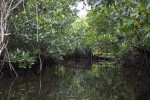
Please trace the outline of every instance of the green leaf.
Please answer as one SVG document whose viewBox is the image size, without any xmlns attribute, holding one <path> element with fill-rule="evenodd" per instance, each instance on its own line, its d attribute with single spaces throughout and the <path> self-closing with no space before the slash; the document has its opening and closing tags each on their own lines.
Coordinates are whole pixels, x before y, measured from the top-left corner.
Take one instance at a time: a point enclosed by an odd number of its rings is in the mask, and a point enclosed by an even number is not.
<svg viewBox="0 0 150 100">
<path fill-rule="evenodd" d="M 139 16 L 140 9 L 136 8 L 138 9 L 135 9 L 133 13 L 130 14 L 131 18 L 132 17 L 138 18 Z"/>
<path fill-rule="evenodd" d="M 125 48 L 126 46 L 126 44 L 124 43 L 122 43 L 122 47 Z"/>
<path fill-rule="evenodd" d="M 56 11 L 58 15 L 60 12 L 60 10 L 58 9 Z"/>
<path fill-rule="evenodd" d="M 136 24 L 136 21 L 133 19 L 132 19 L 128 21 L 127 25 L 128 27 L 133 24 Z"/>
</svg>

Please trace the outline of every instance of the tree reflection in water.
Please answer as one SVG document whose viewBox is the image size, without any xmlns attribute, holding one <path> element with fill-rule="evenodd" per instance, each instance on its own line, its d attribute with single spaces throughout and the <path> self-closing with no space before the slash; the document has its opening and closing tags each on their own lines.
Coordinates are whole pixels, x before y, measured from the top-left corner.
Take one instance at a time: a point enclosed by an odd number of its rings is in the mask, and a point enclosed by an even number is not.
<svg viewBox="0 0 150 100">
<path fill-rule="evenodd" d="M 142 100 L 144 97 L 144 100 L 149 100 L 149 77 L 148 75 L 141 72 L 140 73 L 134 70 L 135 69 L 124 68 L 120 65 L 117 65 L 113 62 L 97 62 L 83 61 L 77 62 L 73 61 L 69 61 L 64 64 L 57 65 L 53 67 L 47 67 L 43 70 L 41 80 L 41 85 L 42 83 L 41 90 L 39 95 L 38 97 L 40 83 L 39 82 L 39 76 L 35 76 L 32 72 L 29 73 L 30 77 L 26 77 L 20 76 L 19 77 L 15 82 L 15 84 L 11 85 L 10 92 L 7 93 L 10 84 L 12 79 L 11 78 L 3 79 L 3 81 L 1 81 L 1 86 L 0 91 L 2 92 L 1 97 L 5 100 L 9 94 L 9 100 L 32 100 L 36 99 L 41 100 L 71 100 L 69 99 L 76 100 Z"/>
</svg>

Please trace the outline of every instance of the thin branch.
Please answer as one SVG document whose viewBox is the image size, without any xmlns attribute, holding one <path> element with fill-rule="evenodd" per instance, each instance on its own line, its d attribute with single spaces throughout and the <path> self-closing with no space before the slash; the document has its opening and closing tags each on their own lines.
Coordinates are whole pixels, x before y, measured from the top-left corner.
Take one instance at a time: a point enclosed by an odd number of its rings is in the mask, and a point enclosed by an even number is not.
<svg viewBox="0 0 150 100">
<path fill-rule="evenodd" d="M 147 58 L 146 54 L 147 55 L 144 47 L 145 58 L 146 60 L 147 67 L 149 70 L 149 65 L 148 62 Z"/>
<path fill-rule="evenodd" d="M 14 5 L 11 9 L 8 9 L 8 11 L 4 19 L 6 20 L 8 17 L 11 11 L 18 7 L 18 5 L 24 0 L 20 0 L 16 5 L 15 3 L 15 7 Z"/>
<path fill-rule="evenodd" d="M 40 66 L 40 73 L 42 70 L 42 61 L 39 53 Z"/>
<path fill-rule="evenodd" d="M 6 62 L 2 61 L 2 66 L 0 72 L 1 73 L 4 66 L 4 63 Z M 6 52 L 4 55 L 4 61 L 6 57 Z"/>
<path fill-rule="evenodd" d="M 1 79 L 4 73 L 2 73 L 0 77 L 0 79 Z"/>
<path fill-rule="evenodd" d="M 6 51 L 8 56 L 9 62 L 8 61 L 10 68 L 10 69 L 12 72 L 13 70 L 16 76 L 17 78 L 18 76 L 18 75 L 11 63 L 10 60 L 9 54 L 7 49 L 6 47 Z"/>
<path fill-rule="evenodd" d="M 1 12 L 1 16 L 0 29 L 1 30 L 0 37 L 0 45 L 3 41 L 4 33 L 3 29 L 4 31 L 3 26 L 3 18 L 4 14 L 2 10 Z M 4 7 L 4 4 L 3 6 L 4 3 L 1 3 L 1 6 Z"/>
<path fill-rule="evenodd" d="M 12 62 L 14 61 L 10 61 L 0 60 L 0 62 L 6 62 L 7 63 Z"/>
<path fill-rule="evenodd" d="M 40 79 L 39 84 L 40 82 L 39 94 L 40 96 L 40 93 L 42 85 L 42 80 L 41 82 L 42 74 L 42 61 L 39 53 L 40 66 L 40 71 L 39 69 L 40 75 Z"/>
<path fill-rule="evenodd" d="M 36 12 L 37 24 L 37 43 L 38 41 L 38 26 L 39 28 L 38 21 L 38 8 L 37 1 L 35 0 L 36 4 Z"/>
<path fill-rule="evenodd" d="M 7 4 L 12 0 L 10 0 L 6 2 L 5 6 L 7 7 Z"/>
<path fill-rule="evenodd" d="M 2 0 L 3 5 L 5 2 L 5 0 Z"/>
<path fill-rule="evenodd" d="M 11 84 L 8 92 L 8 100 L 9 100 L 9 98 L 12 87 L 14 84 L 17 78 L 17 76 Z"/>
<path fill-rule="evenodd" d="M 15 63 L 15 61 L 10 61 L 0 60 L 0 62 L 4 62 L 9 63 L 10 62 Z M 28 59 L 22 59 L 16 62 L 23 62 Z"/>
<path fill-rule="evenodd" d="M 23 7 L 25 13 L 26 11 L 24 5 L 24 0 L 23 1 Z"/>
<path fill-rule="evenodd" d="M 18 8 L 18 5 L 24 0 L 20 0 L 11 10 L 11 11 L 15 9 L 17 6 Z"/>
<path fill-rule="evenodd" d="M 7 11 L 9 11 L 7 12 L 8 14 L 10 10 L 12 6 L 12 4 L 14 0 L 12 0 Z M 7 7 L 7 6 L 6 5 L 6 7 Z"/>
</svg>

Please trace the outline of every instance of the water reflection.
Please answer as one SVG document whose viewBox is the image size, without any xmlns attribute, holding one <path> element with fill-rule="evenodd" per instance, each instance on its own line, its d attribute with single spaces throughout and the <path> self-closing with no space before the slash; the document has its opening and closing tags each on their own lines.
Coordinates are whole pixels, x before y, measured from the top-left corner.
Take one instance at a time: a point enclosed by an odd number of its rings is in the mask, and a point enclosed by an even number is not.
<svg viewBox="0 0 150 100">
<path fill-rule="evenodd" d="M 82 61 L 78 62 L 74 61 L 69 61 L 64 64 L 61 64 L 54 67 L 46 67 L 42 75 L 41 81 L 42 83 L 41 90 L 39 95 L 38 97 L 40 83 L 39 82 L 39 76 L 32 75 L 34 74 L 32 73 L 29 77 L 25 77 L 21 76 L 16 80 L 14 85 L 12 87 L 11 91 L 9 95 L 9 100 L 149 100 L 149 76 L 146 74 L 142 74 L 145 72 L 138 72 L 133 69 L 126 68 L 122 68 L 121 65 L 117 65 L 116 66 L 114 62 L 96 62 Z M 12 81 L 11 77 L 0 81 L 0 95 L 2 100 L 7 100 L 8 93 L 10 84 Z"/>
</svg>

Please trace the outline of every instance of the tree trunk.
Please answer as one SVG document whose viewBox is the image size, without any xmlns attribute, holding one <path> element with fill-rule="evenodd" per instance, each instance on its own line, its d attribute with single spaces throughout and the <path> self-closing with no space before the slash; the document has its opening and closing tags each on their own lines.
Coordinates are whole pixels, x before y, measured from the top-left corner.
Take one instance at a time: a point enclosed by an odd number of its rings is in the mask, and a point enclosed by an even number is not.
<svg viewBox="0 0 150 100">
<path fill-rule="evenodd" d="M 6 23 L 7 25 L 6 21 L 7 23 L 7 19 L 10 14 L 14 9 L 18 7 L 18 5 L 24 0 L 18 0 L 19 1 L 15 4 L 12 3 L 16 1 L 16 0 L 15 1 L 13 0 L 0 0 L 0 56 L 2 52 L 5 47 L 6 47 L 7 43 L 5 41 L 5 36 L 6 36 L 8 31 L 7 30 L 6 25 L 7 27 Z"/>
<path fill-rule="evenodd" d="M 5 1 L 1 0 L 0 1 L 0 7 L 1 5 L 0 10 L 0 56 L 4 48 L 4 21 L 5 7 Z"/>
</svg>

